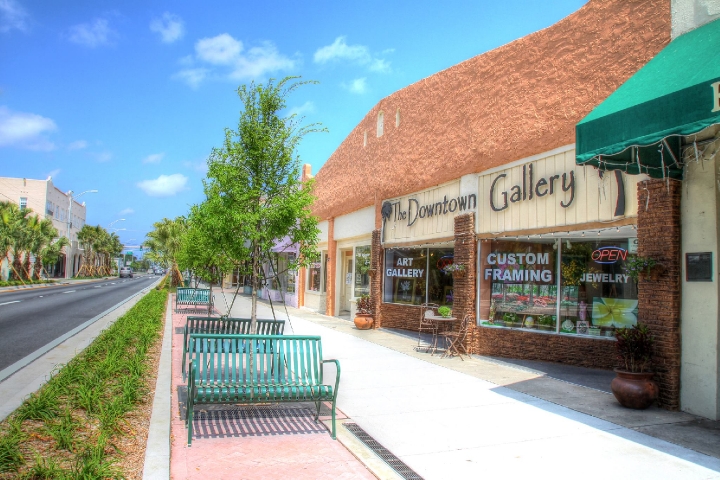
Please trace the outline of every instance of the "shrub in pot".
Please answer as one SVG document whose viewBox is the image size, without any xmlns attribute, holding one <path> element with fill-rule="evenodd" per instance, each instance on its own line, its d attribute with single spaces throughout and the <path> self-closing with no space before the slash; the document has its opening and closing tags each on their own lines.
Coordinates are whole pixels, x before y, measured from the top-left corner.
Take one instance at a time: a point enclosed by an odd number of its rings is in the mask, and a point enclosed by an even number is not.
<svg viewBox="0 0 720 480">
<path fill-rule="evenodd" d="M 371 302 L 369 295 L 365 294 L 360 296 L 357 300 L 356 305 L 356 314 L 354 320 L 356 328 L 364 330 L 372 328 L 374 322 Z"/>
<path fill-rule="evenodd" d="M 659 390 L 657 383 L 653 379 L 655 373 L 650 370 L 654 343 L 654 339 L 646 325 L 639 324 L 632 327 L 616 329 L 615 334 L 617 341 L 616 347 L 621 366 L 615 369 L 616 377 L 611 384 L 611 389 L 614 395 L 621 405 L 629 408 L 640 409 L 648 408 L 657 398 Z"/>
</svg>

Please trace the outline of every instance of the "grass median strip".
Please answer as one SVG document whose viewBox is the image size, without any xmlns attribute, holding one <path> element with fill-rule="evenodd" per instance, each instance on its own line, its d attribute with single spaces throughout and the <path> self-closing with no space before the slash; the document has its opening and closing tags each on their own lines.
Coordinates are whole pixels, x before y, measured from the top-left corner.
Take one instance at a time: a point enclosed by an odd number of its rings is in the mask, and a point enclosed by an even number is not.
<svg viewBox="0 0 720 480">
<path fill-rule="evenodd" d="M 138 455 L 135 439 L 139 425 L 148 422 L 154 384 L 156 359 L 159 354 L 167 290 L 152 290 L 106 330 L 99 335 L 93 343 L 66 365 L 59 367 L 44 386 L 28 398 L 10 417 L 0 424 L 0 479 L 19 478 L 34 479 L 137 478 L 137 460 L 127 461 L 132 454 Z"/>
</svg>

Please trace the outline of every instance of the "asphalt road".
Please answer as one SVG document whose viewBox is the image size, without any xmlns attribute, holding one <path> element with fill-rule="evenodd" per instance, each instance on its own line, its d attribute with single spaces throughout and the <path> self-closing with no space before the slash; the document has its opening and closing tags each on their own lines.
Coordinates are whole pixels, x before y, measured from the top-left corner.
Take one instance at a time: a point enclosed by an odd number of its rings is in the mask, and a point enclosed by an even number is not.
<svg viewBox="0 0 720 480">
<path fill-rule="evenodd" d="M 4 369 L 68 332 L 152 284 L 158 277 L 150 275 L 131 278 L 118 278 L 102 281 L 24 290 L 7 291 L 0 294 L 0 370 Z"/>
</svg>

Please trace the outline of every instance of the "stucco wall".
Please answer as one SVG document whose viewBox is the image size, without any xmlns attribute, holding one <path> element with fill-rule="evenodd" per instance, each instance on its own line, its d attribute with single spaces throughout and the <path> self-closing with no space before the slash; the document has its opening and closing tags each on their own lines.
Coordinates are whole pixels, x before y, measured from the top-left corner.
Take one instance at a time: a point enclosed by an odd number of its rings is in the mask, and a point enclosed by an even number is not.
<svg viewBox="0 0 720 480">
<path fill-rule="evenodd" d="M 591 0 L 581 9 L 550 27 L 468 60 L 413 84 L 381 100 L 352 131 L 316 175 L 316 204 L 313 212 L 323 220 L 379 203 L 379 199 L 404 195 L 562 146 L 574 143 L 574 125 L 663 48 L 670 41 L 670 3 L 666 0 Z M 376 137 L 377 114 L 385 112 L 384 135 Z M 399 109 L 399 127 L 392 119 Z M 364 147 L 364 136 L 367 131 L 367 143 Z"/>
<path fill-rule="evenodd" d="M 347 239 L 359 236 L 365 236 L 369 239 L 374 229 L 375 221 L 375 211 L 374 207 L 369 207 L 335 218 L 334 234 L 335 240 Z"/>
<path fill-rule="evenodd" d="M 672 39 L 716 19 L 720 18 L 720 1 L 716 0 L 672 0 Z"/>
<path fill-rule="evenodd" d="M 718 319 L 718 297 L 720 293 L 718 285 L 718 224 L 720 213 L 718 206 L 718 189 L 715 180 L 720 173 L 720 166 L 716 159 L 710 160 L 706 158 L 702 163 L 690 162 L 687 167 L 681 200 L 683 270 L 685 267 L 684 255 L 689 252 L 712 252 L 714 261 L 713 270 L 714 277 L 712 282 L 686 282 L 684 269 L 682 273 L 683 302 L 681 312 L 682 343 L 681 364 L 681 391 L 680 396 L 681 408 L 685 411 L 713 419 L 720 419 L 720 353 L 717 348 L 720 343 L 720 330 Z M 716 176 L 709 174 L 716 171 Z"/>
</svg>

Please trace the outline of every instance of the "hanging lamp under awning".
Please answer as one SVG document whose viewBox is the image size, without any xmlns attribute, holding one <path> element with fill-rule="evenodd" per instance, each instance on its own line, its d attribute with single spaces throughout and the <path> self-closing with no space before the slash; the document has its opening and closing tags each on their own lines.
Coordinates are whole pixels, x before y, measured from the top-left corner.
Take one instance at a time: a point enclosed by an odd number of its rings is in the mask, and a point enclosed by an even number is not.
<svg viewBox="0 0 720 480">
<path fill-rule="evenodd" d="M 592 165 L 604 170 L 621 170 L 631 174 L 645 173 L 654 178 L 683 178 L 683 164 L 680 155 L 681 137 L 695 135 L 713 124 L 720 124 L 720 20 L 716 20 L 675 39 L 576 125 L 576 164 L 581 165 Z"/>
</svg>

